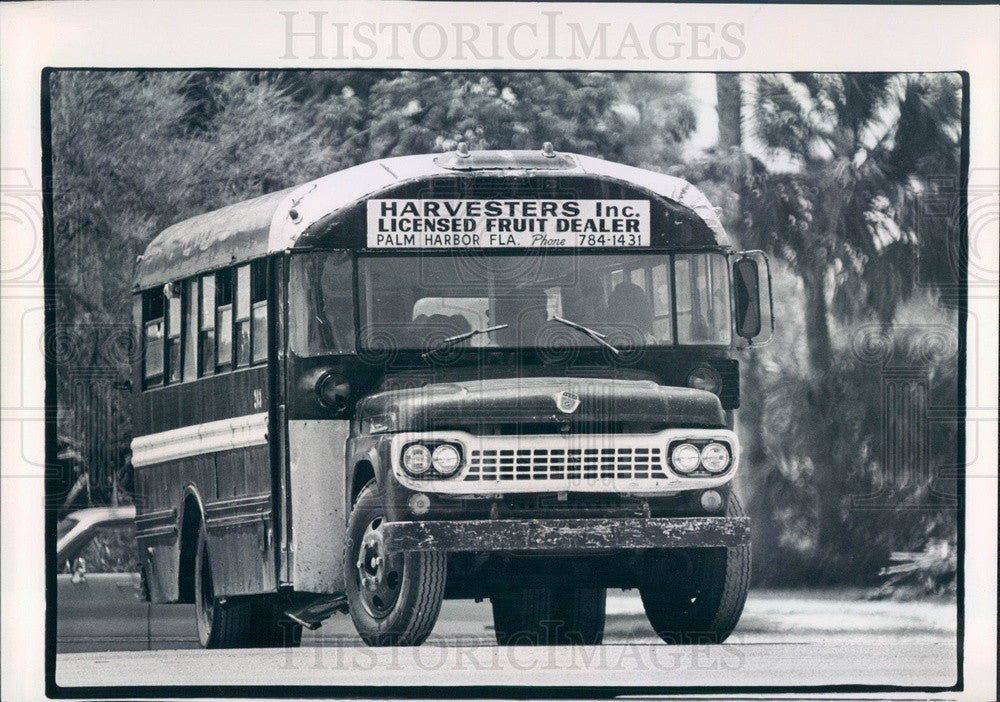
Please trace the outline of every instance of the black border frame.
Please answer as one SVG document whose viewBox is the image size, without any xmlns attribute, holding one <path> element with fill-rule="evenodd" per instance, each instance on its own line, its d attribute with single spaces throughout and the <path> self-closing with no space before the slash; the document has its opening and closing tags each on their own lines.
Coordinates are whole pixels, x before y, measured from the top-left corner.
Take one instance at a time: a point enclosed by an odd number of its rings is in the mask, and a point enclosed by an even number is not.
<svg viewBox="0 0 1000 702">
<path fill-rule="evenodd" d="M 110 699 L 235 697 L 254 698 L 326 698 L 379 697 L 436 699 L 477 698 L 500 698 L 605 699 L 620 695 L 691 695 L 714 696 L 729 694 L 757 695 L 803 693 L 932 693 L 964 691 L 965 687 L 964 647 L 965 641 L 965 549 L 966 427 L 965 422 L 967 367 L 968 270 L 965 266 L 958 271 L 958 290 L 953 299 L 958 318 L 956 441 L 957 538 L 956 611 L 957 678 L 955 685 L 945 687 L 853 684 L 812 686 L 785 685 L 744 687 L 730 686 L 557 686 L 467 685 L 445 686 L 268 685 L 166 686 L 156 685 L 63 687 L 56 684 L 56 568 L 47 566 L 55 560 L 57 513 L 47 504 L 55 477 L 46 470 L 44 516 L 46 608 L 45 613 L 45 695 L 59 699 L 102 698 Z M 442 72 L 436 69 L 388 68 L 357 68 L 343 69 L 248 67 L 196 67 L 174 68 L 47 66 L 42 70 L 40 99 L 43 217 L 44 337 L 49 340 L 56 329 L 50 75 L 64 71 L 120 72 L 217 71 L 302 71 L 325 70 Z M 959 74 L 962 82 L 958 225 L 958 261 L 968 262 L 968 190 L 970 155 L 970 80 L 967 70 L 922 72 Z M 56 363 L 51 354 L 45 354 L 45 442 L 46 466 L 54 465 L 57 445 L 56 406 Z M 852 2 L 848 0 L 768 0 L 768 4 L 855 4 L 885 6 L 883 2 Z M 907 73 L 906 69 L 879 71 L 819 71 L 827 73 Z M 983 5 L 982 0 L 949 0 L 941 5 Z M 715 75 L 731 73 L 759 73 L 763 71 L 715 71 Z M 449 69 L 449 72 L 481 72 L 485 69 Z M 913 0 L 900 0 L 903 5 L 932 4 Z M 540 69 L 519 69 L 523 72 L 558 72 Z M 657 73 L 689 73 L 693 71 L 657 71 Z M 605 73 L 626 73 L 631 71 L 609 70 Z"/>
</svg>

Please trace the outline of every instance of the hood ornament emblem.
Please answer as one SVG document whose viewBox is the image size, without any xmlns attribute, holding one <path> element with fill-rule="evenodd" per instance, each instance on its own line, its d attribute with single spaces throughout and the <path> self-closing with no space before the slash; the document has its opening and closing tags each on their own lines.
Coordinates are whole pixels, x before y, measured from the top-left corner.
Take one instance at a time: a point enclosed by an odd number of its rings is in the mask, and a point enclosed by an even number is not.
<svg viewBox="0 0 1000 702">
<path fill-rule="evenodd" d="M 570 414 L 576 411 L 580 403 L 580 398 L 578 394 L 570 391 L 561 391 L 554 396 L 558 409 L 564 413 Z"/>
</svg>

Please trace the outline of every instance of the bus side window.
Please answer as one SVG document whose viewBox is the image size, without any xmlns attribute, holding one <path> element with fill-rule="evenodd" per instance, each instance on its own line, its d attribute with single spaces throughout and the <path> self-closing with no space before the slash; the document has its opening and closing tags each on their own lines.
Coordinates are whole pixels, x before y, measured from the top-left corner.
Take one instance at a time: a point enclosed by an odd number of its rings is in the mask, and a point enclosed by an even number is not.
<svg viewBox="0 0 1000 702">
<path fill-rule="evenodd" d="M 215 301 L 216 297 L 214 273 L 201 277 L 201 306 L 199 326 L 199 347 L 200 351 L 199 372 L 201 376 L 213 375 L 215 368 Z"/>
<path fill-rule="evenodd" d="M 251 356 L 251 312 L 250 307 L 251 293 L 250 287 L 251 278 L 249 265 L 244 265 L 236 268 L 235 313 L 235 343 L 236 347 L 235 362 L 236 367 L 243 367 L 250 364 Z"/>
<path fill-rule="evenodd" d="M 142 299 L 143 305 L 143 368 L 144 388 L 162 385 L 164 372 L 164 297 L 162 289 L 157 288 L 143 293 Z"/>
<path fill-rule="evenodd" d="M 262 259 L 251 263 L 250 287 L 251 291 L 250 301 L 252 318 L 251 325 L 252 363 L 266 362 L 268 349 L 267 338 L 267 259 Z"/>
<path fill-rule="evenodd" d="M 676 291 L 678 326 L 678 341 L 682 344 L 720 344 L 729 343 L 731 327 L 731 313 L 729 307 L 729 294 L 728 267 L 720 254 L 696 253 L 692 254 L 677 254 L 674 258 L 674 282 Z"/>
<path fill-rule="evenodd" d="M 167 364 L 168 370 L 166 383 L 178 383 L 181 379 L 181 355 L 182 309 L 181 288 L 179 284 L 170 283 L 165 287 L 169 292 L 167 315 Z"/>
<path fill-rule="evenodd" d="M 232 369 L 233 296 L 232 269 L 225 269 L 216 273 L 216 320 L 215 324 L 217 333 L 216 342 L 216 372 L 222 372 Z"/>
<path fill-rule="evenodd" d="M 198 342 L 199 282 L 197 277 L 186 281 L 184 285 L 184 309 L 183 330 L 184 340 L 183 363 L 183 381 L 194 380 L 197 374 L 198 356 Z"/>
</svg>

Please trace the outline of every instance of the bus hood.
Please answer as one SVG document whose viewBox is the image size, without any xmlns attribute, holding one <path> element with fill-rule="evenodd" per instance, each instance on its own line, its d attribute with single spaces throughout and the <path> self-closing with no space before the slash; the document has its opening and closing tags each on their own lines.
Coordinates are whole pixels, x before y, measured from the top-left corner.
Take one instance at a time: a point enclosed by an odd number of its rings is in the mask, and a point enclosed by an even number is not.
<svg viewBox="0 0 1000 702">
<path fill-rule="evenodd" d="M 520 424 L 553 425 L 553 432 L 566 425 L 604 425 L 606 431 L 616 431 L 622 425 L 648 425 L 656 429 L 672 426 L 717 428 L 725 426 L 725 417 L 718 397 L 710 392 L 682 387 L 662 386 L 650 381 L 568 378 L 504 378 L 429 384 L 420 387 L 379 392 L 361 400 L 358 405 L 358 414 L 363 430 L 370 433 L 454 429 L 462 429 L 475 432 L 477 427 Z"/>
</svg>

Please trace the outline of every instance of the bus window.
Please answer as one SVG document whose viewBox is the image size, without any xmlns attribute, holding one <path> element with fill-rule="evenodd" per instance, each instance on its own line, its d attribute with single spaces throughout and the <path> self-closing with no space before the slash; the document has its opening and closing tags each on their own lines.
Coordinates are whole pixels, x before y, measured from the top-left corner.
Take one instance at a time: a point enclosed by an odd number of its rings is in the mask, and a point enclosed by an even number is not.
<svg viewBox="0 0 1000 702">
<path fill-rule="evenodd" d="M 215 325 L 217 334 L 216 341 L 216 372 L 222 372 L 232 368 L 232 350 L 233 294 L 232 271 L 227 269 L 216 273 L 216 296 Z"/>
<path fill-rule="evenodd" d="M 183 327 L 184 341 L 183 364 L 183 380 L 187 381 L 195 378 L 197 373 L 197 364 L 198 360 L 197 349 L 199 294 L 198 278 L 187 280 L 184 287 L 184 312 Z"/>
<path fill-rule="evenodd" d="M 312 356 L 333 353 L 354 353 L 355 347 L 353 268 L 350 253 L 331 251 L 292 255 L 289 276 L 289 343 L 291 351 L 300 356 Z"/>
<path fill-rule="evenodd" d="M 653 324 L 653 334 L 659 341 L 670 343 L 673 339 L 673 328 L 671 316 L 671 296 L 668 265 L 660 264 L 652 267 L 651 272 L 653 312 L 654 317 Z"/>
<path fill-rule="evenodd" d="M 677 306 L 678 340 L 681 344 L 729 344 L 731 336 L 731 317 L 727 259 L 719 254 L 698 254 L 679 254 L 675 256 L 674 276 Z"/>
<path fill-rule="evenodd" d="M 162 384 L 164 368 L 164 296 L 161 288 L 143 292 L 143 318 L 144 340 L 143 347 L 144 387 L 150 387 Z"/>
<path fill-rule="evenodd" d="M 235 343 L 236 347 L 235 362 L 236 367 L 242 367 L 250 364 L 251 356 L 251 321 L 250 301 L 251 297 L 250 282 L 250 265 L 244 265 L 236 268 L 235 313 Z"/>
<path fill-rule="evenodd" d="M 168 370 L 166 383 L 178 383 L 181 378 L 181 343 L 182 321 L 181 317 L 182 303 L 179 284 L 168 284 L 167 289 L 170 293 L 168 305 L 167 324 L 167 362 Z"/>
<path fill-rule="evenodd" d="M 251 263 L 251 278 L 250 282 L 251 292 L 251 316 L 252 362 L 257 363 L 267 360 L 267 260 L 263 259 Z"/>
<path fill-rule="evenodd" d="M 201 376 L 213 375 L 215 368 L 215 278 L 214 273 L 201 277 L 201 308 L 199 326 L 199 341 L 200 353 L 199 372 Z"/>
</svg>

